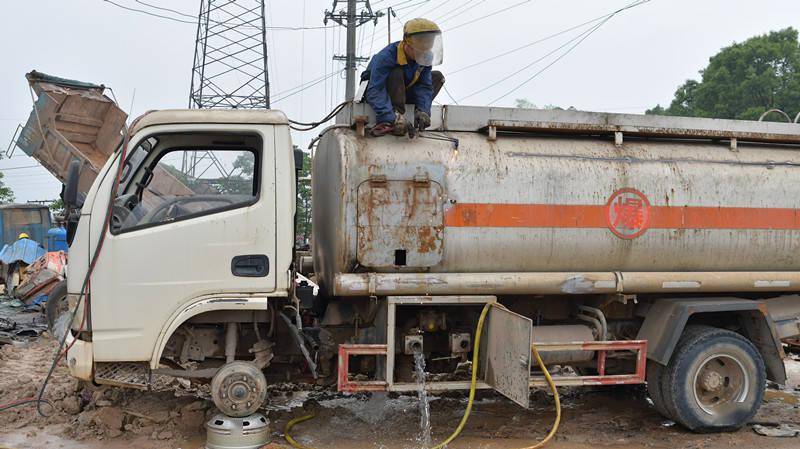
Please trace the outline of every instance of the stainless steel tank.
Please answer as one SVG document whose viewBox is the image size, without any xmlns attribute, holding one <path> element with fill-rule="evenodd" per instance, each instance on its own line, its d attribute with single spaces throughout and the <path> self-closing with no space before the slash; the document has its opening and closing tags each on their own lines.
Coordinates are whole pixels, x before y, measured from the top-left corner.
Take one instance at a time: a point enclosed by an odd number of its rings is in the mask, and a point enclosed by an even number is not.
<svg viewBox="0 0 800 449">
<path fill-rule="evenodd" d="M 518 110 L 467 111 L 450 109 L 450 117 L 485 114 L 471 125 L 446 122 L 448 113 L 437 109 L 434 126 L 459 143 L 425 138 L 359 137 L 355 130 L 339 128 L 324 133 L 313 160 L 313 211 L 315 268 L 323 286 L 331 284 L 336 273 L 451 273 L 800 271 L 800 153 L 794 143 L 800 140 L 800 125 L 680 118 L 672 128 L 643 116 L 557 112 L 551 121 L 525 119 Z M 640 121 L 637 126 L 611 123 L 632 117 Z"/>
</svg>

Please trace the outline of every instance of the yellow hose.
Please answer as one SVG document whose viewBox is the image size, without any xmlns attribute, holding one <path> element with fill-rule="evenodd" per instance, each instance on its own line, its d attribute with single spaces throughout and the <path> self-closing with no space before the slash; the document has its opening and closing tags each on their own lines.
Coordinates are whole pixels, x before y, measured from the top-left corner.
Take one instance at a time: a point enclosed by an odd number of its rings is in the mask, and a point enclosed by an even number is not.
<svg viewBox="0 0 800 449">
<path fill-rule="evenodd" d="M 290 420 L 286 425 L 284 429 L 284 437 L 287 442 L 293 447 L 297 449 L 313 449 L 301 444 L 292 438 L 290 432 L 293 427 L 298 424 L 309 420 L 314 418 L 315 414 L 310 414 L 301 417 Z"/>
<path fill-rule="evenodd" d="M 479 353 L 480 341 L 485 320 L 489 310 L 493 306 L 504 308 L 501 304 L 487 303 L 481 312 L 476 329 L 472 363 L 470 387 L 467 407 L 458 425 L 452 434 L 443 441 L 430 449 L 441 449 L 458 437 L 469 419 L 473 404 L 476 390 Z M 556 408 L 556 417 L 553 425 L 547 436 L 537 444 L 521 449 L 538 449 L 544 447 L 555 435 L 559 427 L 561 415 L 561 406 L 558 391 L 536 347 L 532 345 L 531 350 L 553 394 Z M 315 415 L 307 415 L 290 421 L 285 426 L 284 434 L 286 441 L 293 447 L 297 449 L 313 449 L 296 442 L 290 435 L 290 430 L 297 424 L 312 419 Z"/>
</svg>

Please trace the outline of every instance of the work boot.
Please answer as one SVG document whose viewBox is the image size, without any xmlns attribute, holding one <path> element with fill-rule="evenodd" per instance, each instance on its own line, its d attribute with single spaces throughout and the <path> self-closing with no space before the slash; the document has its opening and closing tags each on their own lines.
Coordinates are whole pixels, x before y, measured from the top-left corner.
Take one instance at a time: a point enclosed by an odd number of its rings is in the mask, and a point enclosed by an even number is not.
<svg viewBox="0 0 800 449">
<path fill-rule="evenodd" d="M 392 134 L 396 136 L 404 136 L 407 132 L 407 123 L 404 115 L 396 110 L 396 117 L 395 121 L 393 125 L 393 130 Z"/>
</svg>

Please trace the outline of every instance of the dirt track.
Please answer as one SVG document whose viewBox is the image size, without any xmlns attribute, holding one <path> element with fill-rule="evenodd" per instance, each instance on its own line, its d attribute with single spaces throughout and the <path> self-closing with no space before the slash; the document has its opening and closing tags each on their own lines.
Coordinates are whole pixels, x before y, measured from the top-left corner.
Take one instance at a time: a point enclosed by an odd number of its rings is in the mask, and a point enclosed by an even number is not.
<svg viewBox="0 0 800 449">
<path fill-rule="evenodd" d="M 82 385 L 72 379 L 60 368 L 46 395 L 59 410 L 49 419 L 40 418 L 30 406 L 0 413 L 0 448 L 40 448 L 135 449 L 166 448 L 198 449 L 203 447 L 203 421 L 214 412 L 212 403 L 191 396 L 177 397 L 174 392 L 148 393 L 108 387 L 101 388 Z M 725 448 L 729 447 L 800 448 L 800 438 L 772 438 L 758 435 L 749 426 L 733 433 L 706 435 L 692 434 L 664 420 L 653 410 L 642 387 L 621 387 L 592 390 L 563 390 L 564 415 L 558 435 L 549 448 Z M 348 397 L 317 391 L 308 395 L 288 386 L 277 386 L 272 392 L 274 408 L 269 413 L 273 438 L 272 448 L 288 447 L 280 434 L 287 419 L 311 412 L 317 415 L 316 419 L 299 425 L 293 432 L 300 442 L 316 448 L 398 448 L 419 448 L 419 416 L 415 397 L 356 396 Z M 542 392 L 534 392 L 532 410 L 524 410 L 493 394 L 479 396 L 469 422 L 461 436 L 449 447 L 479 449 L 509 449 L 530 446 L 545 435 L 553 418 L 552 398 Z M 4 346 L 0 351 L 0 403 L 32 395 L 45 372 L 54 349 L 52 341 L 43 339 L 26 344 Z M 755 421 L 800 425 L 800 391 L 779 392 L 772 390 Z M 457 423 L 465 406 L 465 398 L 437 396 L 431 403 L 434 442 L 447 436 Z M 795 387 L 800 380 L 800 362 L 790 360 L 789 365 Z"/>
</svg>

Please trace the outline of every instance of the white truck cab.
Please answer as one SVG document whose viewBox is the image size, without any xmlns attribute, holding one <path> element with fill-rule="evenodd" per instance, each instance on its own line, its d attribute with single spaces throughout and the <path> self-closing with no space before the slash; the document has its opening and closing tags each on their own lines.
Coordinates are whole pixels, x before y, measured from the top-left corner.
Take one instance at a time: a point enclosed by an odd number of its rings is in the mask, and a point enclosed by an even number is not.
<svg viewBox="0 0 800 449">
<path fill-rule="evenodd" d="M 270 299 L 289 296 L 293 245 L 295 201 L 295 171 L 292 145 L 286 115 L 277 111 L 164 110 L 147 113 L 133 124 L 118 188 L 114 195 L 111 224 L 104 238 L 100 239 L 122 151 L 118 150 L 105 164 L 85 199 L 70 254 L 68 289 L 70 302 L 76 304 L 97 243 L 103 241 L 88 289 L 91 307 L 85 319 L 82 310 L 77 312 L 69 342 L 68 363 L 73 376 L 90 380 L 96 367 L 115 362 L 138 362 L 155 370 L 170 338 L 182 324 L 202 314 L 216 312 L 266 313 Z"/>
</svg>

